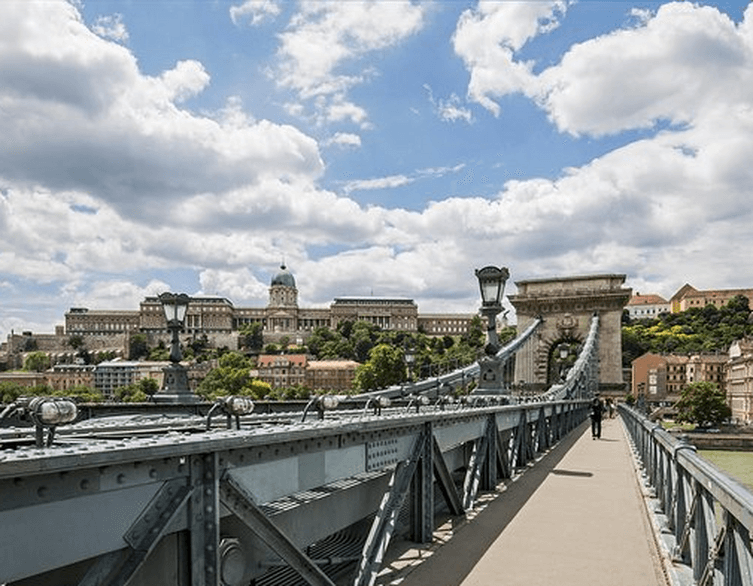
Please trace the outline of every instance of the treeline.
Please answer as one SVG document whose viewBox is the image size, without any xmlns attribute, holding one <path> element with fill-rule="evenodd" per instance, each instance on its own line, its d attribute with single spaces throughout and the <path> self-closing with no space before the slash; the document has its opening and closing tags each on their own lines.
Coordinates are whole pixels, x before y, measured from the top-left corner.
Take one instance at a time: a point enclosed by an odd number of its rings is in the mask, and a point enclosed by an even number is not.
<svg viewBox="0 0 753 586">
<path fill-rule="evenodd" d="M 472 320 L 469 332 L 462 336 L 431 337 L 421 333 L 384 330 L 367 321 L 342 321 L 336 329 L 321 327 L 314 330 L 304 346 L 290 346 L 285 338 L 278 344 L 263 347 L 264 353 L 304 353 L 316 360 L 354 360 L 358 363 L 353 391 L 366 391 L 401 383 L 409 379 L 419 379 L 437 375 L 472 363 L 477 359 L 485 343 L 485 334 L 480 317 Z M 218 364 L 201 383 L 197 391 L 199 395 L 210 400 L 224 394 L 248 395 L 256 398 L 287 399 L 307 398 L 311 393 L 326 392 L 327 389 L 310 389 L 302 387 L 284 388 L 271 388 L 268 384 L 251 378 L 249 372 L 254 359 L 241 353 L 231 352 L 221 356 Z M 503 343 L 514 337 L 516 330 L 511 327 L 500 332 L 500 339 Z M 244 346 L 246 350 L 259 346 L 259 338 L 249 329 L 249 344 Z"/>
<path fill-rule="evenodd" d="M 719 309 L 713 305 L 707 305 L 702 308 L 691 308 L 683 312 L 663 314 L 654 319 L 630 320 L 626 310 L 623 315 L 622 340 L 622 349 L 623 367 L 629 367 L 634 359 L 648 352 L 657 353 L 676 353 L 727 352 L 733 342 L 753 333 L 753 324 L 749 323 L 750 310 L 748 299 L 740 294 Z"/>
</svg>

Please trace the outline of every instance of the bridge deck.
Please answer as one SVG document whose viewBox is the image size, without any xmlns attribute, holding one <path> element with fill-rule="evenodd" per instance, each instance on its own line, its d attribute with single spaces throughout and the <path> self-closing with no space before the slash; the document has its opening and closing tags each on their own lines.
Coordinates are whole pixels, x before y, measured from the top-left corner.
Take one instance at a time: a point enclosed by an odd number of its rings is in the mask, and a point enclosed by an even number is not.
<svg viewBox="0 0 753 586">
<path fill-rule="evenodd" d="M 407 544 L 396 544 L 395 559 L 384 568 L 377 584 L 465 586 L 557 584 L 563 586 L 606 583 L 617 586 L 662 586 L 666 584 L 659 555 L 656 549 L 625 432 L 619 419 L 606 419 L 601 440 L 592 440 L 588 424 L 575 431 L 541 461 L 496 495 L 474 517 L 453 526 L 447 524 L 439 530 L 440 543 L 421 550 Z"/>
</svg>

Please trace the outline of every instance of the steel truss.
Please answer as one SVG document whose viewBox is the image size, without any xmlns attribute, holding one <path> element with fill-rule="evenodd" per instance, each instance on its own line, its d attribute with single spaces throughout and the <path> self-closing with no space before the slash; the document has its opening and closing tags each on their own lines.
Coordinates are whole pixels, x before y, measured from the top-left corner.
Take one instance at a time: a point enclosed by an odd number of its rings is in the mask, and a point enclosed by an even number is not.
<svg viewBox="0 0 753 586">
<path fill-rule="evenodd" d="M 263 583 L 268 569 L 284 566 L 293 570 L 301 583 L 332 586 L 335 563 L 355 559 L 353 585 L 373 585 L 391 538 L 400 530 L 419 544 L 432 541 L 435 514 L 440 508 L 461 516 L 475 504 L 480 491 L 494 490 L 500 480 L 512 477 L 587 417 L 586 401 L 559 401 L 519 405 L 425 407 L 420 412 L 384 408 L 380 415 L 352 414 L 305 422 L 250 425 L 247 419 L 239 429 L 128 436 L 112 439 L 70 437 L 49 448 L 17 447 L 0 453 L 0 582 L 15 586 L 74 584 L 89 586 L 98 584 L 193 586 Z M 310 553 L 332 536 L 363 522 L 372 524 L 356 538 L 356 554 L 320 556 Z M 399 515 L 407 509 L 407 528 Z M 435 503 L 435 487 L 442 500 Z"/>
</svg>

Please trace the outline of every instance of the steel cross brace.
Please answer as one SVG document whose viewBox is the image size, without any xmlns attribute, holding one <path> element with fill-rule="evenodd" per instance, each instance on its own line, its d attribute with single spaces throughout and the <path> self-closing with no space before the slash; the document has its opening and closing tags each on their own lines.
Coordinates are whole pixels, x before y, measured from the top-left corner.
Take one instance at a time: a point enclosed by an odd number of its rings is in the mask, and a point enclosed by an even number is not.
<svg viewBox="0 0 753 586">
<path fill-rule="evenodd" d="M 164 534 L 165 529 L 189 497 L 190 490 L 184 479 L 178 478 L 166 482 L 152 499 L 139 517 L 133 524 L 124 537 L 130 548 L 109 553 L 99 557 L 84 576 L 78 586 L 124 586 L 130 581 Z"/>
<path fill-rule="evenodd" d="M 233 476 L 230 472 L 225 472 L 220 485 L 220 496 L 222 503 L 246 525 L 305 580 L 312 586 L 335 586 L 329 578 L 320 568 L 293 543 L 291 539 L 274 524 L 255 503 L 253 498 Z"/>
<path fill-rule="evenodd" d="M 512 432 L 508 430 L 501 434 L 497 433 L 497 447 L 496 451 L 497 455 L 498 474 L 504 479 L 510 479 L 513 475 L 510 458 L 510 445 Z"/>
<path fill-rule="evenodd" d="M 463 515 L 465 512 L 462 501 L 454 483 L 452 476 L 447 466 L 436 439 L 432 438 L 434 457 L 433 456 L 434 470 L 434 474 L 440 490 L 451 513 L 457 516 Z"/>
<path fill-rule="evenodd" d="M 525 410 L 521 410 L 519 422 L 515 432 L 515 436 L 514 443 L 515 447 L 514 464 L 516 468 L 525 467 L 532 457 L 530 446 L 531 440 L 529 426 L 527 420 L 527 414 Z"/>
<path fill-rule="evenodd" d="M 741 586 L 753 583 L 753 555 L 751 551 L 751 541 L 749 532 L 740 522 L 726 512 L 726 531 L 724 549 L 724 575 L 726 579 L 725 585 L 734 586 Z"/>
<path fill-rule="evenodd" d="M 419 460 L 426 450 L 425 444 L 430 440 L 425 431 L 417 437 L 409 459 L 398 462 L 390 480 L 389 487 L 383 498 L 370 530 L 364 546 L 357 574 L 353 586 L 371 586 L 375 581 L 396 524 L 398 515 L 403 502 L 410 488 Z"/>
<path fill-rule="evenodd" d="M 463 506 L 466 511 L 473 507 L 479 487 L 485 490 L 493 490 L 497 483 L 497 460 L 498 438 L 496 420 L 493 414 L 487 418 L 483 435 L 475 440 L 464 483 L 464 491 Z"/>
</svg>

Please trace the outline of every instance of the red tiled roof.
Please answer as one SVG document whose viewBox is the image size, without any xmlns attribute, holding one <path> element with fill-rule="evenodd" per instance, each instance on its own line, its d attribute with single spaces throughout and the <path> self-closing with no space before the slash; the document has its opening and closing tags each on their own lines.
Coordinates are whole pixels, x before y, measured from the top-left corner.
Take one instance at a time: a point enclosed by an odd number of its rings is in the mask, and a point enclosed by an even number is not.
<svg viewBox="0 0 753 586">
<path fill-rule="evenodd" d="M 628 305 L 647 305 L 668 304 L 668 301 L 658 295 L 652 294 L 643 295 L 637 294 L 632 296 L 628 302 Z"/>
</svg>

